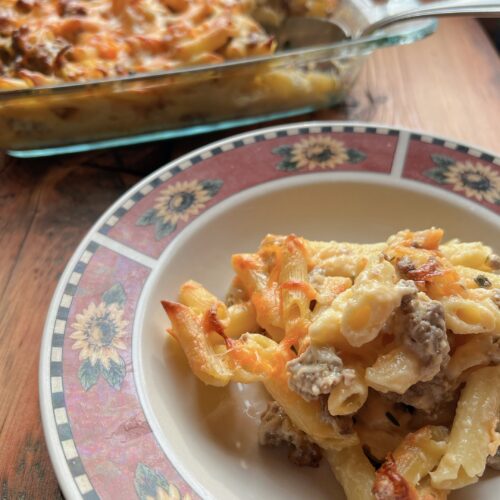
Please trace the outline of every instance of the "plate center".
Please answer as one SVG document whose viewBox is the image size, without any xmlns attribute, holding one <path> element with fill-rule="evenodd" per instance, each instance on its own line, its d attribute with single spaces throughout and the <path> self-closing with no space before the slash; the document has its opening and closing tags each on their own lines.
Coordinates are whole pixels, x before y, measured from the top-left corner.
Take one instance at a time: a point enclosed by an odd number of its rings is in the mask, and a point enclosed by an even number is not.
<svg viewBox="0 0 500 500">
<path fill-rule="evenodd" d="M 257 443 L 258 415 L 265 406 L 267 395 L 259 385 L 246 386 L 234 384 L 222 389 L 205 386 L 192 375 L 183 354 L 173 340 L 168 340 L 165 330 L 170 324 L 160 304 L 161 299 L 175 300 L 179 286 L 188 279 L 196 279 L 222 299 L 233 275 L 229 260 L 233 253 L 255 251 L 261 239 L 268 233 L 295 233 L 311 239 L 350 241 L 363 243 L 381 241 L 401 229 L 422 229 L 435 225 L 443 228 L 447 239 L 458 237 L 469 241 L 494 239 L 499 229 L 498 219 L 484 211 L 475 212 L 468 203 L 453 195 L 424 185 L 374 174 L 320 173 L 281 179 L 246 190 L 214 206 L 184 229 L 164 252 L 143 291 L 134 327 L 134 368 L 139 395 L 149 422 L 166 455 L 182 475 L 204 498 L 249 500 L 267 498 L 304 499 L 343 498 L 343 493 L 325 463 L 318 469 L 300 468 L 288 462 L 285 450 L 261 449 Z"/>
</svg>

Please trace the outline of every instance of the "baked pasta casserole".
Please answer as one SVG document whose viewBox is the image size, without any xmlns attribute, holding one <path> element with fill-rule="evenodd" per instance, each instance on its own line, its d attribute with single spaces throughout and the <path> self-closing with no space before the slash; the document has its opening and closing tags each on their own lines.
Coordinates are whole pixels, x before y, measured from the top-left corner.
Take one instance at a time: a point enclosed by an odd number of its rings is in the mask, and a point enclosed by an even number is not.
<svg viewBox="0 0 500 500">
<path fill-rule="evenodd" d="M 338 0 L 3 0 L 0 4 L 0 128 L 6 132 L 0 136 L 0 147 L 23 149 L 26 140 L 32 147 L 103 139 L 199 124 L 306 108 L 325 107 L 342 99 L 345 88 L 355 77 L 354 65 L 334 63 L 325 57 L 300 64 L 296 61 L 263 61 L 241 66 L 229 67 L 220 64 L 247 58 L 272 55 L 278 48 L 270 32 L 288 16 L 334 16 Z M 10 101 L 3 94 L 24 89 L 98 81 L 111 80 L 112 85 L 82 85 L 67 93 L 16 94 Z M 193 73 L 169 74 L 164 72 L 195 66 L 207 68 Z M 152 79 L 133 79 L 146 74 L 157 75 Z"/>
<path fill-rule="evenodd" d="M 218 63 L 231 59 L 272 54 L 277 48 L 272 36 L 266 33 L 258 19 L 267 26 L 278 26 L 287 15 L 302 15 L 331 16 L 337 0 L 287 0 L 268 2 L 260 0 L 4 0 L 0 6 L 0 89 L 18 88 L 66 82 L 96 80 L 104 78 L 154 71 L 170 70 L 188 65 Z"/>
<path fill-rule="evenodd" d="M 433 228 L 422 231 L 401 231 L 382 243 L 364 244 L 310 241 L 294 235 L 265 237 L 256 253 L 233 254 L 232 265 L 236 275 L 224 302 L 196 282 L 188 280 L 180 289 L 178 302 L 166 301 L 162 303 L 172 325 L 168 331 L 182 347 L 193 373 L 206 384 L 220 387 L 232 382 L 247 383 L 262 382 L 272 399 L 262 416 L 258 439 L 262 445 L 288 445 L 295 464 L 316 466 L 324 456 L 349 500 L 443 499 L 453 490 L 477 482 L 488 466 L 499 469 L 500 344 L 500 258 L 482 243 L 442 242 L 443 230 Z"/>
</svg>

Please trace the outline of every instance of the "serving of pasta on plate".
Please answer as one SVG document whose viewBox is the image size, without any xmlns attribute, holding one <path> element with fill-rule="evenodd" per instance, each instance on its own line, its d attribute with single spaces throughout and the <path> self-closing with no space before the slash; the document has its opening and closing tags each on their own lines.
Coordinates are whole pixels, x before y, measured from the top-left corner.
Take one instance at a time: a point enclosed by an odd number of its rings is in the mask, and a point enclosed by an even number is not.
<svg viewBox="0 0 500 500">
<path fill-rule="evenodd" d="M 256 253 L 234 254 L 231 262 L 236 275 L 223 302 L 195 281 L 186 281 L 180 288 L 178 302 L 161 302 L 171 321 L 170 334 L 179 342 L 195 375 L 207 385 L 224 386 L 231 382 L 263 384 L 272 399 L 262 416 L 257 438 L 262 446 L 288 445 L 290 461 L 300 465 L 316 466 L 325 458 L 349 500 L 445 499 L 449 492 L 478 481 L 487 466 L 500 469 L 498 420 L 500 404 L 500 258 L 488 247 L 478 242 L 466 243 L 454 240 L 442 244 L 443 230 L 434 228 L 422 231 L 400 231 L 382 243 L 364 244 L 311 241 L 293 234 L 285 236 L 266 235 Z"/>
</svg>

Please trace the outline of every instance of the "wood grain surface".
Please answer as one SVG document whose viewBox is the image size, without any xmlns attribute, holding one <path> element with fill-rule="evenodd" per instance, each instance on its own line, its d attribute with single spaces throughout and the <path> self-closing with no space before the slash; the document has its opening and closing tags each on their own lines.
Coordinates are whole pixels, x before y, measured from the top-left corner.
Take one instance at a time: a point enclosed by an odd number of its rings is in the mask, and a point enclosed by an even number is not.
<svg viewBox="0 0 500 500">
<path fill-rule="evenodd" d="M 55 499 L 61 497 L 44 442 L 39 409 L 37 377 L 39 350 L 45 317 L 53 291 L 66 263 L 80 240 L 99 215 L 121 194 L 146 174 L 181 154 L 219 138 L 232 135 L 235 131 L 220 133 L 133 147 L 40 160 L 17 160 L 0 156 L 0 499 Z M 409 46 L 381 50 L 370 57 L 346 104 L 337 109 L 318 112 L 303 119 L 350 119 L 405 126 L 449 137 L 493 151 L 500 149 L 500 61 L 489 40 L 476 22 L 469 19 L 455 19 L 442 22 L 437 35 Z"/>
</svg>

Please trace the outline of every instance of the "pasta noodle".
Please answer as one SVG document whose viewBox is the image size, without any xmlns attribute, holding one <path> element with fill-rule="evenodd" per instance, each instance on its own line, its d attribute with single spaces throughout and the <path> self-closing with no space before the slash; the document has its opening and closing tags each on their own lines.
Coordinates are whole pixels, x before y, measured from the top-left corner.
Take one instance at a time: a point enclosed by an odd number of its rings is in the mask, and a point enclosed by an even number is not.
<svg viewBox="0 0 500 500">
<path fill-rule="evenodd" d="M 356 279 L 354 285 L 342 294 L 332 303 L 331 307 L 319 315 L 311 326 L 310 333 L 312 342 L 324 344 L 329 343 L 335 344 L 340 335 L 352 346 L 359 347 L 373 340 L 378 334 L 393 311 L 399 304 L 403 295 L 409 291 L 408 285 L 395 284 L 396 276 L 393 266 L 385 261 L 367 267 Z"/>
<path fill-rule="evenodd" d="M 449 379 L 454 380 L 458 379 L 471 368 L 490 364 L 492 361 L 500 359 L 500 345 L 495 341 L 495 337 L 484 335 L 475 335 L 471 338 L 468 338 L 466 342 L 458 346 L 454 352 L 446 368 L 446 372 Z"/>
<path fill-rule="evenodd" d="M 228 322 L 226 327 L 225 325 L 225 333 L 228 337 L 237 338 L 247 332 L 258 331 L 260 328 L 257 322 L 255 308 L 251 302 L 249 301 L 236 304 L 228 307 Z"/>
<path fill-rule="evenodd" d="M 455 489 L 476 482 L 483 473 L 486 465 L 487 456 L 495 453 L 500 443 L 500 435 L 495 431 L 499 416 L 500 406 L 500 366 L 481 368 L 471 374 L 461 395 L 458 404 L 446 452 L 441 460 L 437 469 L 431 473 L 432 484 L 438 488 Z"/>
<path fill-rule="evenodd" d="M 164 300 L 163 305 L 170 318 L 175 335 L 186 355 L 192 370 L 202 381 L 210 385 L 221 386 L 225 385 L 230 381 L 231 373 L 225 363 L 216 355 L 215 351 L 195 314 L 186 306 L 165 301 Z"/>
<path fill-rule="evenodd" d="M 444 307 L 447 325 L 456 334 L 474 334 L 481 333 L 486 334 L 493 333 L 500 336 L 500 312 L 497 306 L 489 300 L 485 301 L 481 301 L 461 298 L 463 297 L 449 297 L 441 299 Z"/>
<path fill-rule="evenodd" d="M 334 416 L 345 415 L 350 415 L 356 413 L 364 404 L 368 397 L 368 387 L 364 379 L 364 370 L 359 365 L 351 369 L 351 373 L 347 375 L 345 373 L 343 380 L 333 388 L 328 397 L 328 410 L 330 414 Z"/>
<path fill-rule="evenodd" d="M 331 450 L 327 450 L 326 457 L 335 476 L 344 489 L 348 500 L 371 500 L 373 497 L 371 492 L 375 477 L 375 471 L 359 445 L 345 448 L 339 451 Z"/>
<path fill-rule="evenodd" d="M 477 264 L 483 258 L 492 263 L 492 250 L 479 243 L 441 243 L 443 230 L 432 228 L 422 232 L 402 231 L 380 244 L 360 245 L 345 243 L 309 241 L 296 236 L 266 235 L 257 252 L 233 255 L 232 263 L 236 276 L 225 304 L 195 281 L 187 281 L 180 289 L 179 302 L 162 302 L 173 324 L 170 331 L 182 346 L 194 374 L 207 384 L 224 385 L 232 381 L 247 383 L 261 381 L 274 401 L 262 418 L 262 444 L 292 443 L 301 464 L 316 465 L 321 450 L 349 500 L 445 499 L 449 491 L 477 481 L 483 474 L 488 456 L 497 453 L 500 435 L 496 432 L 500 408 L 500 379 L 499 280 L 489 264 Z"/>
<path fill-rule="evenodd" d="M 491 271 L 494 266 L 494 254 L 491 248 L 479 242 L 463 243 L 458 240 L 451 240 L 451 241 L 441 246 L 440 249 L 443 254 L 453 265 L 457 266 L 457 265 L 484 271 Z"/>
<path fill-rule="evenodd" d="M 297 238 L 292 236 L 286 239 L 281 258 L 282 259 L 279 277 L 278 281 L 280 286 L 281 292 L 282 315 L 284 323 L 287 327 L 301 319 L 308 319 L 310 312 L 309 305 L 311 300 L 315 298 L 315 292 L 312 288 L 308 287 L 308 268 L 306 251 L 301 241 Z"/>
<path fill-rule="evenodd" d="M 446 450 L 448 435 L 448 430 L 444 427 L 427 426 L 414 433 L 408 435 L 393 453 L 394 462 L 400 474 L 408 481 L 412 484 L 416 485 L 434 469 L 441 459 Z"/>
<path fill-rule="evenodd" d="M 366 369 L 366 380 L 369 386 L 383 393 L 391 391 L 402 394 L 411 386 L 419 381 L 421 372 L 417 358 L 406 349 L 396 348 L 385 354 L 381 355 L 376 361 L 374 365 Z"/>
</svg>

